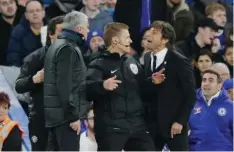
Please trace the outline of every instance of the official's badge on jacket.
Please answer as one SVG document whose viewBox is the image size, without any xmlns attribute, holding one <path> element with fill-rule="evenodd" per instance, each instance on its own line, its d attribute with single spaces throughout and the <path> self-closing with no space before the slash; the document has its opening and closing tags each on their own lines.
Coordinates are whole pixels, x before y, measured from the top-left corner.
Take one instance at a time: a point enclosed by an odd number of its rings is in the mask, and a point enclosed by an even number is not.
<svg viewBox="0 0 234 152">
<path fill-rule="evenodd" d="M 130 64 L 130 68 L 131 70 L 135 75 L 138 74 L 138 68 L 136 64 Z"/>
</svg>

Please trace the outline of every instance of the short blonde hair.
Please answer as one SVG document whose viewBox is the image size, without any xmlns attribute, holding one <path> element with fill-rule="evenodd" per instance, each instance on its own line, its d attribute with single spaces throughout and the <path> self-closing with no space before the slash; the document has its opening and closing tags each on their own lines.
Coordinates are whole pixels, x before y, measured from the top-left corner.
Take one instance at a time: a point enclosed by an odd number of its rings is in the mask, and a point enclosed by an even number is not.
<svg viewBox="0 0 234 152">
<path fill-rule="evenodd" d="M 116 36 L 118 36 L 118 35 L 121 31 L 125 29 L 126 30 L 130 29 L 129 28 L 126 24 L 122 23 L 114 22 L 115 23 L 111 23 L 106 26 L 104 30 L 104 34 L 103 38 L 106 45 L 106 47 L 107 47 L 111 46 L 112 42 L 112 38 Z"/>
<path fill-rule="evenodd" d="M 211 15 L 212 16 L 214 12 L 218 11 L 219 10 L 226 12 L 226 10 L 224 6 L 220 4 L 216 3 L 211 3 L 213 4 L 208 5 L 205 10 L 206 15 L 209 16 Z"/>
</svg>

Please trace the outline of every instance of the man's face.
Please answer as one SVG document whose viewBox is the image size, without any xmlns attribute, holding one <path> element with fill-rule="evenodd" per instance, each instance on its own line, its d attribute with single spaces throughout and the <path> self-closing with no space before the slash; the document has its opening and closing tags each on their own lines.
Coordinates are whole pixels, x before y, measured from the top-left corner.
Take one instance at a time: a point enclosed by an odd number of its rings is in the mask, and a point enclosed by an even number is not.
<svg viewBox="0 0 234 152">
<path fill-rule="evenodd" d="M 201 73 L 204 72 L 204 71 L 209 69 L 212 64 L 212 61 L 208 55 L 203 55 L 201 56 L 200 56 L 197 62 L 197 67 Z"/>
<path fill-rule="evenodd" d="M 98 50 L 98 46 L 102 45 L 103 43 L 104 45 L 104 41 L 103 38 L 99 36 L 97 36 L 93 37 L 90 41 L 90 47 L 93 52 L 99 51 Z"/>
<path fill-rule="evenodd" d="M 58 35 L 61 31 L 63 27 L 63 26 L 62 22 L 61 24 L 57 24 L 56 27 L 55 33 L 52 35 L 50 35 L 50 40 L 51 38 L 52 42 L 56 39 Z"/>
<path fill-rule="evenodd" d="M 141 45 L 144 50 L 145 52 L 145 50 L 149 50 L 148 45 L 148 40 L 150 36 L 150 34 L 151 34 L 149 30 L 148 31 L 147 30 L 143 36 L 143 38 L 141 44 Z"/>
<path fill-rule="evenodd" d="M 225 60 L 229 65 L 233 66 L 233 61 L 234 63 L 233 58 L 233 47 L 228 47 L 226 50 L 225 55 L 224 53 L 224 58 Z"/>
<path fill-rule="evenodd" d="M 208 97 L 212 97 L 213 96 L 220 90 L 221 86 L 218 82 L 217 77 L 215 74 L 207 73 L 206 72 L 203 76 L 202 81 L 201 88 L 204 95 L 204 96 Z"/>
<path fill-rule="evenodd" d="M 229 69 L 221 67 L 216 67 L 216 69 L 220 76 L 222 80 L 222 82 L 227 81 L 225 80 L 230 79 L 230 74 Z"/>
<path fill-rule="evenodd" d="M 233 101 L 234 101 L 233 93 L 234 89 L 232 88 L 228 89 L 227 90 L 227 91 L 229 95 L 229 99 Z"/>
<path fill-rule="evenodd" d="M 215 39 L 216 33 L 214 30 L 209 27 L 206 27 L 202 28 L 204 27 L 199 27 L 199 32 L 201 35 L 203 41 L 205 45 L 211 45 L 214 39 Z"/>
<path fill-rule="evenodd" d="M 118 47 L 118 48 L 121 52 L 125 54 L 125 53 L 129 53 L 131 48 L 130 45 L 132 42 L 132 40 L 131 40 L 129 31 L 125 29 L 123 29 L 119 34 L 117 37 L 118 41 L 117 39 L 116 47 Z"/>
<path fill-rule="evenodd" d="M 211 16 L 208 16 L 213 19 L 216 23 L 218 25 L 224 27 L 225 26 L 227 21 L 226 12 L 221 10 L 219 10 L 215 11 Z"/>
<path fill-rule="evenodd" d="M 27 19 L 31 24 L 35 24 L 43 22 L 43 18 L 45 17 L 45 13 L 44 9 L 39 2 L 35 1 L 30 2 L 27 6 L 26 11 L 26 13 L 25 14 Z"/>
<path fill-rule="evenodd" d="M 0 106 L 0 121 L 3 121 L 8 115 L 9 109 L 7 104 L 3 104 L 1 105 Z"/>
<path fill-rule="evenodd" d="M 93 132 L 94 130 L 94 114 L 93 110 L 90 110 L 88 114 L 88 117 L 86 121 L 85 119 L 85 123 L 88 129 Z"/>
<path fill-rule="evenodd" d="M 148 39 L 148 47 L 151 51 L 152 50 L 160 48 L 166 44 L 164 38 L 163 40 L 161 30 L 153 28 L 151 28 L 150 33 L 151 33 Z"/>
<path fill-rule="evenodd" d="M 88 10 L 89 9 L 91 11 L 97 11 L 99 9 L 101 1 L 100 3 L 100 0 L 84 0 L 84 4 Z"/>
<path fill-rule="evenodd" d="M 6 18 L 11 18 L 15 16 L 17 9 L 17 8 L 15 0 L 0 0 L 0 11 L 2 15 Z"/>
<path fill-rule="evenodd" d="M 88 32 L 89 34 L 89 30 L 88 17 L 86 21 L 84 24 L 83 24 L 79 26 L 78 27 L 78 31 L 77 32 L 83 35 L 86 40 L 87 40 Z"/>
</svg>

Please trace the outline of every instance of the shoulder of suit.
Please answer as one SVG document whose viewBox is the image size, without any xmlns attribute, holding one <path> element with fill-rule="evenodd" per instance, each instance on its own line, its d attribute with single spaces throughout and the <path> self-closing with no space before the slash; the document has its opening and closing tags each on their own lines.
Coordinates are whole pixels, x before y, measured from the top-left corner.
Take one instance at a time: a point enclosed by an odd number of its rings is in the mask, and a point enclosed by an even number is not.
<svg viewBox="0 0 234 152">
<path fill-rule="evenodd" d="M 169 50 L 172 52 L 173 56 L 179 59 L 184 60 L 188 60 L 184 55 L 179 52 L 177 51 L 179 50 Z"/>
</svg>

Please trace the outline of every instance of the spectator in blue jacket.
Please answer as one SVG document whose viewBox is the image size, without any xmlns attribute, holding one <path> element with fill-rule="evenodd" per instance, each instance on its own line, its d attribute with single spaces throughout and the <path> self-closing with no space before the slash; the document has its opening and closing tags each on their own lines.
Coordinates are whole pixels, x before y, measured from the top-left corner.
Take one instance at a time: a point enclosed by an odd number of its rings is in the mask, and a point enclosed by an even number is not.
<svg viewBox="0 0 234 152">
<path fill-rule="evenodd" d="M 103 9 L 99 9 L 100 7 L 100 1 L 98 0 L 84 0 L 82 1 L 84 5 L 84 6 L 80 11 L 87 15 L 89 18 L 89 22 L 90 28 L 89 26 L 90 31 L 97 30 L 104 32 L 104 28 L 108 23 L 113 22 L 112 16 L 107 12 L 102 10 Z"/>
<path fill-rule="evenodd" d="M 42 47 L 41 40 L 40 32 L 41 28 L 43 25 L 43 19 L 45 15 L 45 13 L 44 9 L 42 5 L 39 1 L 35 0 L 31 0 L 26 3 L 26 9 L 25 16 L 27 20 L 27 22 L 22 22 L 15 27 L 12 32 L 10 38 L 8 46 L 6 64 L 10 66 L 15 66 L 20 67 L 24 58 L 25 57 L 37 49 Z"/>
<path fill-rule="evenodd" d="M 191 113 L 189 123 L 190 128 L 189 143 L 191 151 L 233 151 L 233 105 L 232 101 L 228 97 L 227 92 L 223 89 L 221 89 L 221 83 L 222 81 L 220 75 L 216 72 L 212 70 L 206 70 L 203 75 L 201 87 L 197 92 L 197 100 L 195 105 Z"/>
</svg>

